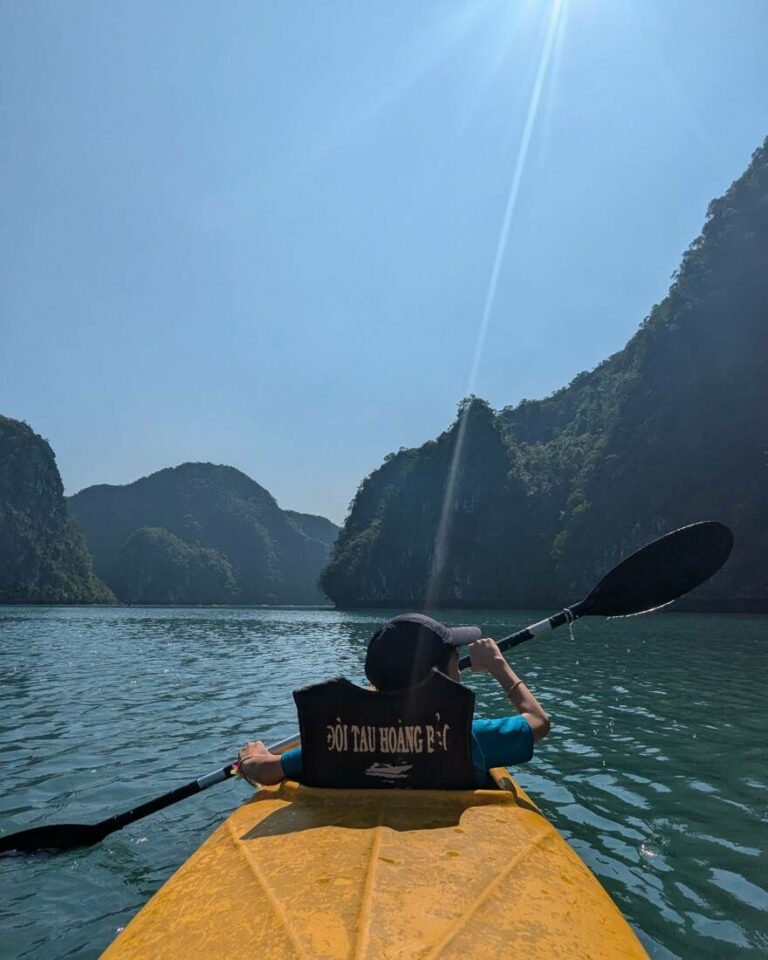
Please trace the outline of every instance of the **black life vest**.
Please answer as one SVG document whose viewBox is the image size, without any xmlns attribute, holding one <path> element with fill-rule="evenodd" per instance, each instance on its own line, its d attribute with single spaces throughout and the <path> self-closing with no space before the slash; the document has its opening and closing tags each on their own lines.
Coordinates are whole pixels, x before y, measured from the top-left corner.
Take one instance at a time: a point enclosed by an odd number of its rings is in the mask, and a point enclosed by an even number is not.
<svg viewBox="0 0 768 960">
<path fill-rule="evenodd" d="M 345 788 L 475 789 L 476 783 L 471 753 L 471 728 L 475 697 L 473 691 L 433 669 L 424 680 L 409 688 L 393 692 L 376 692 L 362 688 L 341 677 L 295 691 L 302 747 L 302 782 L 311 786 Z"/>
</svg>

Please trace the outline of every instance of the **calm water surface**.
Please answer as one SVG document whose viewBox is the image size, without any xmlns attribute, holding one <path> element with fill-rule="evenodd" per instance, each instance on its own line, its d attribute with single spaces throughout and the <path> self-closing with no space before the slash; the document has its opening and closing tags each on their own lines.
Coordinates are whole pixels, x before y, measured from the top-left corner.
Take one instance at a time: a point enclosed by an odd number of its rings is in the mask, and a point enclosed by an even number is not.
<svg viewBox="0 0 768 960">
<path fill-rule="evenodd" d="M 513 651 L 511 659 L 553 717 L 553 730 L 530 764 L 518 769 L 519 780 L 603 882 L 655 958 L 739 958 L 768 956 L 766 681 L 767 617 L 664 614 L 622 621 L 577 623 L 573 641 L 564 628 L 548 640 L 535 640 Z M 145 800 L 225 763 L 247 738 L 280 739 L 296 729 L 291 689 L 340 672 L 359 681 L 366 639 L 386 613 L 299 609 L 85 609 L 0 607 L 0 834 L 45 822 L 92 821 Z M 0 956 L 6 958 L 96 957 L 122 927 L 248 791 L 238 782 L 221 785 L 111 836 L 99 846 L 51 858 L 0 859 Z M 479 623 L 496 639 L 540 617 L 533 612 L 449 612 L 445 621 Z M 501 715 L 506 704 L 491 678 L 477 676 L 478 714 Z"/>
</svg>

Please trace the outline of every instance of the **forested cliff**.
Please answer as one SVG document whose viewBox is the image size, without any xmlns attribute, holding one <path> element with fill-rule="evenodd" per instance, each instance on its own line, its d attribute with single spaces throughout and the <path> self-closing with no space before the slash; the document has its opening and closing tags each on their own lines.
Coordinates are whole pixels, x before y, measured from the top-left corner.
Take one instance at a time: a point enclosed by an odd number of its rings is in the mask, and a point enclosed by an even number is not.
<svg viewBox="0 0 768 960">
<path fill-rule="evenodd" d="M 551 606 L 579 599 L 605 570 L 634 548 L 665 531 L 692 521 L 717 518 L 733 527 L 737 548 L 723 571 L 695 594 L 701 603 L 720 601 L 724 608 L 768 604 L 768 140 L 754 154 L 750 166 L 723 197 L 711 203 L 702 233 L 687 250 L 666 299 L 656 306 L 624 349 L 543 401 L 525 401 L 497 412 L 475 397 L 462 403 L 457 421 L 435 441 L 392 455 L 361 484 L 322 580 L 325 591 L 339 605 Z"/>
<path fill-rule="evenodd" d="M 0 416 L 0 603 L 35 603 L 56 604 L 115 603 L 115 597 L 94 575 L 90 558 L 80 531 L 70 514 L 64 498 L 62 483 L 50 445 L 25 423 Z"/>
<path fill-rule="evenodd" d="M 125 486 L 98 485 L 84 489 L 70 499 L 72 510 L 83 530 L 98 573 L 122 601 L 134 603 L 317 603 L 325 600 L 317 586 L 320 573 L 327 560 L 338 529 L 325 518 L 281 510 L 271 494 L 252 479 L 233 467 L 204 463 L 187 463 L 155 473 Z"/>
</svg>

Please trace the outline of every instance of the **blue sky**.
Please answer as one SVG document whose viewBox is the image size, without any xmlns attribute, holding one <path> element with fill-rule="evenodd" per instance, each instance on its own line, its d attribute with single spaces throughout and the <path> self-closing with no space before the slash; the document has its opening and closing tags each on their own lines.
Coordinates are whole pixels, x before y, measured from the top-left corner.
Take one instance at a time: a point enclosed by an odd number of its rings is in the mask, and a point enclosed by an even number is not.
<svg viewBox="0 0 768 960">
<path fill-rule="evenodd" d="M 761 0 L 539 0 L 469 2 L 100 2 L 26 2 L 0 4 L 0 413 L 25 420 L 51 441 L 68 493 L 97 482 L 122 483 L 189 459 L 235 464 L 268 488 L 283 506 L 342 519 L 359 482 L 389 451 L 430 440 L 453 420 L 457 402 L 471 389 L 496 407 L 548 394 L 622 347 L 666 289 L 683 251 L 700 230 L 708 201 L 724 192 L 768 131 L 768 4 Z"/>
</svg>

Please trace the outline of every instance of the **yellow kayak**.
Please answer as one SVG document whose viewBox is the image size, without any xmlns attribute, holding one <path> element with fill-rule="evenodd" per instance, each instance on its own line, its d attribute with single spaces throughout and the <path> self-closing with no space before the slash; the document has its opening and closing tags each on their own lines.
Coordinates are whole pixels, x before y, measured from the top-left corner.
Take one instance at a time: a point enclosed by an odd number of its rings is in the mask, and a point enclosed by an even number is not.
<svg viewBox="0 0 768 960">
<path fill-rule="evenodd" d="M 491 771 L 499 789 L 469 791 L 333 790 L 306 787 L 290 781 L 261 790 L 234 812 L 165 884 L 102 955 L 108 960 L 254 957 L 260 960 L 413 960 L 524 957 L 629 960 L 648 956 L 626 921 L 589 869 L 504 769 Z"/>
</svg>

